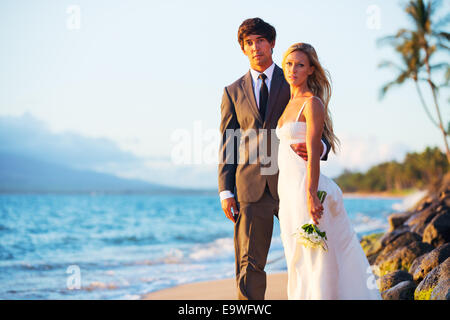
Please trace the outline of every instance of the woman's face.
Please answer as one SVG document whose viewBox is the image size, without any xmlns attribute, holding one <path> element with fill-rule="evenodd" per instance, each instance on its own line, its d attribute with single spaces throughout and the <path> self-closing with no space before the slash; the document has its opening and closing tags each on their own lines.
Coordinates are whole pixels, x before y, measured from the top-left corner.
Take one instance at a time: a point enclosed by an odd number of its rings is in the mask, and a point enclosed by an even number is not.
<svg viewBox="0 0 450 320">
<path fill-rule="evenodd" d="M 304 53 L 300 51 L 295 51 L 290 53 L 286 58 L 284 74 L 287 81 L 291 86 L 300 86 L 305 83 L 309 75 L 311 75 L 314 71 L 314 66 L 311 66 L 309 60 L 308 56 Z"/>
</svg>

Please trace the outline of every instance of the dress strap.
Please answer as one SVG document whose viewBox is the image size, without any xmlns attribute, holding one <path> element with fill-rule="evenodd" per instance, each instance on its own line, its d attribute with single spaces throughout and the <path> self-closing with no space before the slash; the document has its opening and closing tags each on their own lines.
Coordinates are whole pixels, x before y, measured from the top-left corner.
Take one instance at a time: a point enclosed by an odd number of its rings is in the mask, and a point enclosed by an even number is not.
<svg viewBox="0 0 450 320">
<path fill-rule="evenodd" d="M 301 108 L 297 116 L 296 121 L 297 122 L 305 106 L 307 101 L 309 100 L 307 99 L 306 99 Z M 322 100 L 319 97 L 313 96 L 309 98 L 315 98 L 319 99 L 319 100 L 323 106 Z"/>
<path fill-rule="evenodd" d="M 309 100 L 307 99 L 306 99 L 301 108 L 296 118 L 296 122 L 297 122 L 305 106 L 307 101 Z M 310 98 L 314 98 L 316 96 L 313 96 Z"/>
</svg>

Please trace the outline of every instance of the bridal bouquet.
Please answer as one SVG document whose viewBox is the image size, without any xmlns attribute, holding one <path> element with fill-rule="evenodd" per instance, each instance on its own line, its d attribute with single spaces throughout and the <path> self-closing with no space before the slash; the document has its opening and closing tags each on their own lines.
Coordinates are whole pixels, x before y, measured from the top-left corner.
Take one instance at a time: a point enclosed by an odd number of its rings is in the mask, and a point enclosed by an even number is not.
<svg viewBox="0 0 450 320">
<path fill-rule="evenodd" d="M 294 235 L 298 242 L 303 245 L 307 248 L 321 248 L 325 251 L 327 251 L 328 247 L 326 242 L 327 238 L 326 236 L 326 232 L 320 230 L 315 224 L 311 223 L 307 223 L 297 229 L 297 231 Z M 318 191 L 318 196 L 322 204 L 325 199 L 326 195 L 326 191 Z"/>
</svg>

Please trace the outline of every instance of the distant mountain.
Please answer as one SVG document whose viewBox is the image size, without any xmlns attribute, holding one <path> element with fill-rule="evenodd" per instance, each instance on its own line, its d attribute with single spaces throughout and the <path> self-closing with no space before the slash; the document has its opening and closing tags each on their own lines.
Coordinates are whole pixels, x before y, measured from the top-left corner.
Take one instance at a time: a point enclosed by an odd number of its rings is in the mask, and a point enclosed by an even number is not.
<svg viewBox="0 0 450 320">
<path fill-rule="evenodd" d="M 178 189 L 134 179 L 127 179 L 121 178 L 108 174 L 85 170 L 78 170 L 32 158 L 27 156 L 9 153 L 0 153 L 0 192 L 96 192 L 112 192 L 116 193 L 127 192 L 158 192 L 177 191 Z"/>
</svg>

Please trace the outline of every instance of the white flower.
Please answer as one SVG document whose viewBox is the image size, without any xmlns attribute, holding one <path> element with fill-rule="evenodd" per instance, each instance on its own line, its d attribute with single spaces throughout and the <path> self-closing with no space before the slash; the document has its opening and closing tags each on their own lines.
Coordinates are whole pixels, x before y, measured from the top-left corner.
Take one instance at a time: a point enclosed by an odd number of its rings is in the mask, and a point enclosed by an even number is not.
<svg viewBox="0 0 450 320">
<path fill-rule="evenodd" d="M 326 251 L 327 251 L 326 237 L 324 232 L 324 238 L 318 232 L 323 233 L 312 223 L 307 223 L 302 226 L 297 228 L 297 232 L 292 235 L 296 238 L 298 242 L 307 248 L 321 248 Z M 309 232 L 305 231 L 308 230 Z"/>
</svg>

